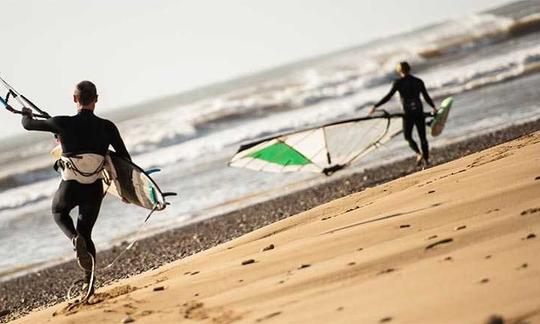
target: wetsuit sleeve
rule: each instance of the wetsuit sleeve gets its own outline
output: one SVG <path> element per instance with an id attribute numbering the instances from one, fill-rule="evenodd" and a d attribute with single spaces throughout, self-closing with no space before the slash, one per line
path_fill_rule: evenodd
<path id="1" fill-rule="evenodd" d="M 129 160 L 131 160 L 130 154 L 129 154 L 125 145 L 121 137 L 117 127 L 111 122 L 109 127 L 111 139 L 111 144 L 115 151 L 117 153 L 121 156 L 128 159 Z"/>
<path id="2" fill-rule="evenodd" d="M 391 89 L 386 96 L 381 99 L 376 105 L 375 103 L 375 108 L 376 108 L 384 104 L 390 100 L 397 90 L 397 86 L 396 83 L 398 82 L 394 82 Z"/>
<path id="3" fill-rule="evenodd" d="M 421 82 L 421 92 L 423 96 L 425 101 L 432 107 L 435 108 L 434 102 L 432 100 L 428 93 L 426 88 L 425 87 L 424 82 Z"/>
<path id="4" fill-rule="evenodd" d="M 23 127 L 27 130 L 36 131 L 44 131 L 54 133 L 56 134 L 61 133 L 60 118 L 58 117 L 54 117 L 44 120 L 39 120 L 33 119 L 27 116 L 23 116 L 21 123 Z"/>

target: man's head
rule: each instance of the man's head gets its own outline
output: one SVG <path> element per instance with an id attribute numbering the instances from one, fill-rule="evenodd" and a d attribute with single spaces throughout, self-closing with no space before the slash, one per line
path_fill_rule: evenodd
<path id="1" fill-rule="evenodd" d="M 97 90 L 95 85 L 91 82 L 86 80 L 78 83 L 76 86 L 73 97 L 75 104 L 76 102 L 79 109 L 89 109 L 93 110 L 98 99 Z"/>
<path id="2" fill-rule="evenodd" d="M 402 61 L 396 65 L 396 73 L 403 77 L 409 74 L 411 69 L 409 64 L 405 61 Z"/>

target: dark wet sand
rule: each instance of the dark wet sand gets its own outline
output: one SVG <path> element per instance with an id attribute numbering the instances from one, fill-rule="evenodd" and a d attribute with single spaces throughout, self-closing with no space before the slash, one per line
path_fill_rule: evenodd
<path id="1" fill-rule="evenodd" d="M 141 240 L 111 268 L 99 274 L 97 287 L 109 284 L 113 281 L 131 276 L 198 252 L 237 237 L 266 225 L 332 200 L 417 171 L 411 157 L 397 162 L 372 169 L 281 197 L 245 208 L 207 220 L 169 231 Z M 0 322 L 6 322 L 43 306 L 50 306 L 63 301 L 68 288 L 73 280 L 80 277 L 80 271 L 75 262 L 71 261 L 34 273 L 0 283 Z M 484 149 L 536 131 L 540 129 L 540 120 L 528 123 L 483 135 L 441 148 L 432 150 L 433 164 L 440 164 Z M 117 247 L 98 253 L 98 267 L 106 265 L 121 251 L 122 247 Z"/>

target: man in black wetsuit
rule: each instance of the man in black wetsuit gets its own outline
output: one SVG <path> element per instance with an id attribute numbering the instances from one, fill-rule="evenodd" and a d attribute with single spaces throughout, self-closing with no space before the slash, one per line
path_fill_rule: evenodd
<path id="1" fill-rule="evenodd" d="M 410 147 L 417 153 L 417 163 L 420 164 L 423 160 L 425 165 L 429 165 L 429 150 L 426 135 L 425 117 L 422 103 L 420 99 L 420 93 L 426 102 L 432 107 L 434 113 L 438 112 L 433 102 L 428 93 L 422 80 L 410 74 L 410 65 L 406 62 L 400 62 L 396 67 L 396 71 L 401 78 L 395 80 L 389 93 L 373 106 L 369 113 L 371 114 L 380 106 L 389 101 L 396 91 L 400 94 L 404 114 L 403 121 L 403 128 L 404 136 Z M 412 137 L 412 132 L 415 125 L 421 142 L 421 153 L 417 144 Z"/>
<path id="2" fill-rule="evenodd" d="M 62 180 L 53 200 L 52 211 L 55 221 L 67 237 L 72 240 L 80 267 L 84 270 L 87 283 L 90 279 L 92 265 L 95 260 L 96 250 L 91 237 L 92 229 L 96 221 L 104 194 L 101 175 L 104 163 L 104 158 L 110 145 L 123 157 L 130 159 L 130 156 L 116 126 L 110 121 L 98 117 L 93 113 L 98 97 L 96 87 L 91 81 L 83 81 L 76 85 L 73 98 L 79 112 L 73 116 L 59 116 L 44 120 L 33 120 L 32 110 L 28 108 L 23 109 L 22 125 L 25 129 L 50 132 L 56 134 L 61 144 L 63 152 L 60 163 L 63 167 L 62 159 L 74 160 L 73 166 L 83 162 L 88 157 L 86 165 L 99 161 L 93 168 L 93 174 L 87 173 L 82 174 L 72 171 L 71 175 L 62 173 Z M 76 226 L 68 213 L 77 206 L 80 208 Z M 93 262 L 90 254 L 94 258 Z"/>

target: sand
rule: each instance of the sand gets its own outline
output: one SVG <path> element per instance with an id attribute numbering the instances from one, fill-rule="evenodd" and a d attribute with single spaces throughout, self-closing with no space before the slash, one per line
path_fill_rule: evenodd
<path id="1" fill-rule="evenodd" d="M 491 316 L 499 316 L 509 323 L 540 323 L 540 266 L 537 255 L 540 247 L 540 131 L 505 144 L 344 197 L 275 223 L 205 251 L 98 290 L 91 303 L 67 311 L 66 302 L 21 318 L 14 323 L 119 323 L 132 319 L 139 323 L 344 323 L 483 323 Z"/>

